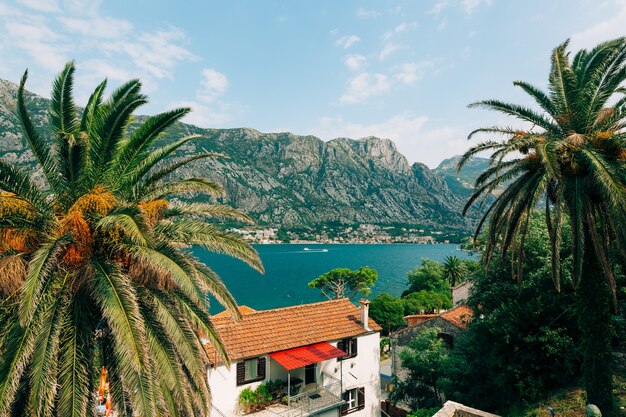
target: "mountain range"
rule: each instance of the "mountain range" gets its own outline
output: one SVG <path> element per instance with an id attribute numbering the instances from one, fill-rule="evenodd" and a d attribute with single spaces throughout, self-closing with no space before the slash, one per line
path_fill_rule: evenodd
<path id="1" fill-rule="evenodd" d="M 203 137 L 186 145 L 177 153 L 180 157 L 203 151 L 213 151 L 227 154 L 229 158 L 205 159 L 194 162 L 179 172 L 179 176 L 207 177 L 220 181 L 228 193 L 223 201 L 248 213 L 261 225 L 285 227 L 316 227 L 327 224 L 351 225 L 365 223 L 384 225 L 396 224 L 438 226 L 469 231 L 476 218 L 461 216 L 461 209 L 470 191 L 472 181 L 486 164 L 486 160 L 476 157 L 458 177 L 454 169 L 459 157 L 444 160 L 435 171 L 420 163 L 410 164 L 391 140 L 371 137 L 356 140 L 341 138 L 325 141 L 313 136 L 301 136 L 288 133 L 264 133 L 248 128 L 224 129 L 206 129 L 178 122 L 161 140 L 160 144 L 188 134 L 199 134 Z M 35 175 L 40 175 L 35 168 L 33 156 L 26 148 L 17 118 L 14 114 L 17 86 L 9 81 L 0 80 L 0 156 L 15 162 Z M 42 133 L 46 133 L 49 99 L 27 93 L 27 106 Z"/>

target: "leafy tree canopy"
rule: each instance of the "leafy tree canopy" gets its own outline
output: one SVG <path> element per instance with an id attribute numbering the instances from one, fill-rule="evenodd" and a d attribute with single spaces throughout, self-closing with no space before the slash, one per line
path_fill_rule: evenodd
<path id="1" fill-rule="evenodd" d="M 407 315 L 425 313 L 434 313 L 444 309 L 448 309 L 452 307 L 452 302 L 449 296 L 433 291 L 426 291 L 422 290 L 422 291 L 411 293 L 401 298 L 404 306 L 404 314 Z"/>
<path id="2" fill-rule="evenodd" d="M 543 206 L 551 245 L 551 273 L 557 290 L 561 288 L 563 266 L 561 262 L 562 238 L 568 232 L 572 238 L 572 279 L 578 290 L 577 312 L 584 354 L 583 374 L 588 401 L 597 405 L 605 413 L 611 413 L 614 406 L 612 394 L 611 307 L 617 305 L 617 278 L 609 255 L 612 246 L 621 251 L 621 258 L 626 257 L 626 102 L 624 87 L 626 80 L 626 39 L 622 37 L 601 43 L 592 48 L 570 53 L 568 40 L 552 50 L 548 84 L 546 91 L 526 82 L 517 81 L 513 84 L 523 90 L 533 102 L 532 106 L 504 102 L 496 99 L 483 100 L 469 105 L 498 112 L 512 119 L 503 125 L 483 127 L 470 133 L 470 137 L 477 133 L 488 133 L 494 136 L 468 150 L 459 161 L 458 170 L 474 155 L 484 152 L 491 152 L 489 167 L 477 178 L 473 192 L 464 209 L 464 214 L 474 204 L 485 206 L 476 233 L 484 226 L 488 229 L 485 253 L 488 259 L 495 251 L 513 252 L 513 274 L 518 280 L 522 280 L 523 242 L 528 230 L 528 220 L 539 203 Z M 493 191 L 499 188 L 504 190 L 493 199 Z M 569 220 L 569 230 L 564 229 L 565 219 Z"/>
<path id="3" fill-rule="evenodd" d="M 422 259 L 421 265 L 408 273 L 409 288 L 403 293 L 403 296 L 413 292 L 426 291 L 432 291 L 444 294 L 450 294 L 450 284 L 444 280 L 444 271 L 442 265 L 436 261 L 428 259 Z"/>
<path id="4" fill-rule="evenodd" d="M 211 203 L 211 196 L 223 196 L 222 186 L 205 178 L 179 178 L 170 175 L 192 161 L 225 156 L 208 152 L 171 160 L 177 150 L 199 136 L 162 139 L 165 132 L 191 111 L 185 107 L 148 117 L 132 131 L 128 130 L 134 111 L 147 102 L 138 80 L 130 80 L 105 97 L 106 80 L 96 87 L 82 112 L 72 101 L 74 66 L 70 61 L 54 81 L 49 116 L 51 132 L 40 132 L 27 111 L 24 75 L 17 92 L 17 112 L 25 140 L 38 163 L 41 181 L 4 158 L 0 161 L 0 416 L 15 415 L 80 417 L 93 414 L 95 389 L 100 367 L 107 368 L 113 409 L 117 415 L 207 415 L 210 411 L 210 395 L 205 370 L 209 362 L 199 332 L 212 343 L 224 361 L 228 361 L 225 350 L 208 317 L 205 300 L 210 293 L 235 316 L 239 316 L 236 302 L 219 277 L 192 255 L 191 245 L 240 258 L 258 270 L 264 271 L 257 252 L 240 237 L 226 232 L 214 224 L 216 218 L 251 222 L 246 215 L 224 205 Z M 190 192 L 205 202 L 186 203 L 179 200 Z"/>
<path id="5" fill-rule="evenodd" d="M 438 336 L 441 331 L 438 327 L 429 327 L 418 333 L 400 353 L 400 358 L 403 368 L 408 372 L 404 378 L 397 378 L 395 382 L 395 388 L 392 394 L 393 402 L 402 401 L 410 405 L 411 409 L 427 408 L 439 406 L 443 403 L 444 396 L 439 383 L 444 376 L 444 367 L 448 354 L 444 341 Z"/>
<path id="6" fill-rule="evenodd" d="M 538 212 L 531 220 L 524 245 L 525 251 L 523 266 L 524 279 L 520 286 L 511 276 L 510 267 L 511 257 L 494 257 L 488 269 L 476 272 L 471 278 L 473 286 L 468 302 L 477 315 L 455 346 L 446 365 L 444 389 L 447 398 L 480 408 L 508 415 L 511 407 L 529 401 L 539 400 L 550 391 L 564 386 L 576 380 L 580 370 L 581 353 L 575 313 L 576 307 L 572 285 L 565 286 L 560 293 L 554 291 L 550 270 L 550 242 L 547 229 Z M 563 257 L 565 282 L 571 281 L 571 256 Z M 565 239 L 563 246 L 565 253 L 569 252 L 571 239 Z"/>
<path id="7" fill-rule="evenodd" d="M 378 274 L 374 269 L 367 267 L 363 267 L 356 270 L 352 270 L 348 268 L 337 268 L 325 273 L 308 283 L 309 288 L 319 289 L 323 295 L 330 299 L 353 298 L 360 293 L 366 296 L 371 294 L 371 287 L 375 284 L 378 279 Z"/>
<path id="8" fill-rule="evenodd" d="M 386 293 L 378 294 L 372 301 L 371 300 L 369 313 L 371 318 L 383 327 L 383 333 L 388 334 L 389 329 L 393 330 L 396 329 L 404 324 L 404 305 L 401 299 L 398 298 Z"/>

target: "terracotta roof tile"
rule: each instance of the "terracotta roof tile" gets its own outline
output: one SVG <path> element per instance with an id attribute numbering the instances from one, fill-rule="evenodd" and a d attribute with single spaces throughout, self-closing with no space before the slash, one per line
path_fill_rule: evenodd
<path id="1" fill-rule="evenodd" d="M 230 359 L 235 360 L 322 342 L 357 336 L 369 332 L 359 323 L 360 311 L 349 299 L 342 299 L 269 310 L 254 311 L 243 314 L 242 319 L 237 322 L 229 315 L 216 315 L 211 318 L 211 322 L 224 343 Z M 218 359 L 216 352 L 212 345 L 204 345 L 210 357 L 217 363 Z M 379 331 L 383 329 L 370 318 L 369 326 L 372 331 Z"/>
<path id="2" fill-rule="evenodd" d="M 257 311 L 250 307 L 244 305 L 240 306 L 239 305 L 239 310 L 242 315 L 248 314 Z M 214 318 L 230 317 L 231 313 L 227 310 L 226 310 L 212 316 Z"/>
<path id="3" fill-rule="evenodd" d="M 460 305 L 440 314 L 441 317 L 449 322 L 462 329 L 467 329 L 469 321 L 473 318 L 473 310 L 466 305 Z"/>

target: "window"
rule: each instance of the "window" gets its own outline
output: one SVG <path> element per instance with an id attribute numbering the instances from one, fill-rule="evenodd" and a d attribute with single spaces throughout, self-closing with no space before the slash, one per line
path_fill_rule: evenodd
<path id="1" fill-rule="evenodd" d="M 241 385 L 265 379 L 266 358 L 262 357 L 258 357 L 245 360 L 241 362 L 237 363 L 237 385 Z"/>
<path id="2" fill-rule="evenodd" d="M 364 409 L 365 405 L 365 389 L 362 387 L 345 391 L 342 396 L 344 401 L 346 402 L 341 408 L 341 416 L 346 415 L 351 413 L 357 411 Z"/>
<path id="3" fill-rule="evenodd" d="M 315 363 L 310 365 L 306 365 L 305 370 L 305 385 L 311 384 L 316 382 L 316 364 Z"/>
<path id="4" fill-rule="evenodd" d="M 344 351 L 347 355 L 337 359 L 339 360 L 343 360 L 355 357 L 357 356 L 358 346 L 357 338 L 350 338 L 348 339 L 344 339 L 338 342 L 338 348 Z"/>
<path id="5" fill-rule="evenodd" d="M 247 381 L 254 380 L 258 378 L 258 358 L 248 360 L 244 362 L 245 376 L 245 380 Z"/>
<path id="6" fill-rule="evenodd" d="M 348 393 L 347 400 L 347 405 L 348 411 L 352 409 L 357 408 L 358 404 L 358 402 L 357 389 L 353 389 L 346 392 Z"/>

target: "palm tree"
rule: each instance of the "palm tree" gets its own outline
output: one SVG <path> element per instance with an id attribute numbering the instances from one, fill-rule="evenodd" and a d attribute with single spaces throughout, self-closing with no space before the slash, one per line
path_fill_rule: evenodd
<path id="1" fill-rule="evenodd" d="M 540 203 L 544 205 L 545 217 L 549 232 L 552 255 L 552 274 L 556 288 L 560 290 L 561 244 L 565 221 L 568 217 L 573 245 L 573 283 L 578 292 L 577 305 L 584 355 L 583 359 L 584 375 L 588 401 L 608 411 L 611 407 L 610 335 L 611 297 L 615 303 L 616 285 L 609 257 L 609 249 L 614 246 L 624 256 L 626 244 L 626 98 L 623 83 L 626 79 L 626 40 L 620 38 L 600 44 L 591 50 L 581 50 L 571 59 L 566 42 L 553 49 L 547 92 L 523 81 L 514 82 L 537 103 L 539 109 L 493 100 L 485 100 L 469 105 L 497 111 L 522 121 L 525 129 L 497 126 L 478 129 L 470 134 L 470 138 L 480 132 L 503 135 L 505 139 L 484 141 L 466 152 L 459 164 L 459 169 L 473 155 L 486 150 L 492 151 L 490 167 L 477 179 L 474 192 L 465 207 L 465 212 L 480 199 L 480 206 L 489 201 L 476 233 L 486 224 L 488 229 L 485 256 L 488 261 L 496 248 L 501 249 L 503 258 L 509 251 L 515 264 L 514 275 L 520 280 L 524 241 L 531 213 Z M 494 199 L 486 200 L 496 188 L 505 185 L 504 191 Z"/>
<path id="2" fill-rule="evenodd" d="M 463 282 L 466 275 L 468 271 L 465 262 L 457 256 L 447 256 L 442 264 L 443 268 L 443 278 L 449 282 L 451 286 L 455 286 Z"/>
<path id="3" fill-rule="evenodd" d="M 199 136 L 193 135 L 176 140 L 157 142 L 164 132 L 191 110 L 184 107 L 146 118 L 140 125 L 133 123 L 132 113 L 147 101 L 137 79 L 124 84 L 104 100 L 105 80 L 95 89 L 81 115 L 72 98 L 74 64 L 70 62 L 54 81 L 50 112 L 52 145 L 37 131 L 29 115 L 24 97 L 25 72 L 17 93 L 17 111 L 25 137 L 43 175 L 43 184 L 36 183 L 31 174 L 0 158 L 0 358 L 0 415 L 75 416 L 92 415 L 99 368 L 104 365 L 108 372 L 113 405 L 120 415 L 167 415 L 178 416 L 207 415 L 210 407 L 210 395 L 205 372 L 207 361 L 203 338 L 215 344 L 225 361 L 224 349 L 209 321 L 205 302 L 209 293 L 239 318 L 236 302 L 218 276 L 191 254 L 190 245 L 237 257 L 262 272 L 259 255 L 239 237 L 223 231 L 209 220 L 224 218 L 251 221 L 246 215 L 222 204 L 171 202 L 168 198 L 192 192 L 197 199 L 224 194 L 221 185 L 203 178 L 176 179 L 170 175 L 190 162 L 224 155 L 202 153 L 170 160 L 181 147 Z"/>

